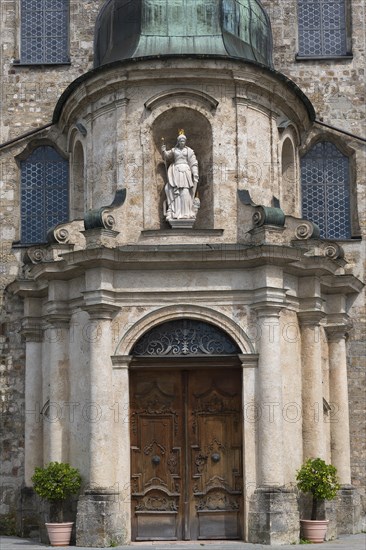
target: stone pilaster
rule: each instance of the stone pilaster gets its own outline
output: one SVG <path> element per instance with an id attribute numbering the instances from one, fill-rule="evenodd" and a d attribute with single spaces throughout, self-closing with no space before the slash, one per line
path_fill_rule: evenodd
<path id="1" fill-rule="evenodd" d="M 90 422 L 89 443 L 89 473 L 88 486 L 83 496 L 79 500 L 77 513 L 76 532 L 76 541 L 78 546 L 106 547 L 127 540 L 120 507 L 120 488 L 116 481 L 116 471 L 114 462 L 110 460 L 111 455 L 118 457 L 118 451 L 114 444 L 115 410 L 111 357 L 112 339 L 111 322 L 119 308 L 113 305 L 97 304 L 86 308 L 89 314 L 90 320 L 88 328 L 89 340 L 90 396 L 90 410 L 95 412 L 96 418 Z"/>
<path id="2" fill-rule="evenodd" d="M 245 517 L 243 522 L 244 528 L 244 540 L 248 540 L 248 525 L 249 503 L 251 497 L 256 487 L 256 416 L 257 406 L 255 398 L 255 382 L 258 365 L 258 355 L 250 354 L 245 354 L 238 356 L 242 363 L 242 393 L 243 415 L 243 446 L 245 450 L 243 453 L 243 484 L 245 505 L 244 510 Z"/>
<path id="3" fill-rule="evenodd" d="M 324 315 L 321 311 L 299 312 L 299 317 L 301 328 L 301 353 L 302 375 L 302 400 L 303 422 L 303 459 L 319 457 L 325 459 L 325 448 L 323 418 L 323 398 L 322 375 L 321 348 L 320 323 Z"/>
<path id="4" fill-rule="evenodd" d="M 296 496 L 294 491 L 284 489 L 283 451 L 282 379 L 281 362 L 280 322 L 279 318 L 281 307 L 274 305 L 261 305 L 256 308 L 261 334 L 259 343 L 258 380 L 258 390 L 257 405 L 258 409 L 257 458 L 257 488 L 251 496 L 249 503 L 248 526 L 248 538 L 249 542 L 261 544 L 288 544 L 299 541 L 299 516 Z"/>
<path id="5" fill-rule="evenodd" d="M 129 390 L 129 366 L 133 356 L 112 356 L 113 372 L 113 380 L 114 400 L 118 413 L 116 445 L 117 453 L 117 476 L 120 493 L 119 494 L 120 531 L 118 534 L 118 540 L 119 544 L 128 544 L 131 540 L 131 482 L 130 459 L 131 454 L 130 447 L 130 413 Z"/>

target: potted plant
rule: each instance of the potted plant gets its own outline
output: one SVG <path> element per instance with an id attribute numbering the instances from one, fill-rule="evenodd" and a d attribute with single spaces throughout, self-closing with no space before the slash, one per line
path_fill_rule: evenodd
<path id="1" fill-rule="evenodd" d="M 325 500 L 332 500 L 336 497 L 337 492 L 340 488 L 337 477 L 337 470 L 333 465 L 324 463 L 326 462 L 320 458 L 310 459 L 305 462 L 297 473 L 297 486 L 301 492 L 312 494 L 312 507 L 311 520 L 300 520 L 302 531 L 304 538 L 312 542 L 322 543 L 324 540 L 329 520 L 318 520 L 320 503 Z"/>
<path id="2" fill-rule="evenodd" d="M 81 484 L 81 477 L 79 471 L 66 463 L 51 462 L 43 468 L 36 467 L 32 479 L 34 490 L 41 498 L 51 503 L 51 522 L 46 524 L 48 535 L 52 546 L 66 546 L 70 544 L 71 533 L 73 522 L 63 522 L 63 502 L 69 497 L 79 491 Z"/>

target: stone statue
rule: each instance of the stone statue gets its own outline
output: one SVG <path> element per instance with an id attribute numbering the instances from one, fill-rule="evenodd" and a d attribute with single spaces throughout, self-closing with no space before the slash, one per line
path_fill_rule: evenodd
<path id="1" fill-rule="evenodd" d="M 193 150 L 186 145 L 187 140 L 183 130 L 180 130 L 175 147 L 167 151 L 164 142 L 162 145 L 162 155 L 164 159 L 167 170 L 167 176 L 168 180 L 165 189 L 166 198 L 165 209 L 165 213 L 166 219 L 172 227 L 192 227 L 199 207 L 199 199 L 195 197 L 199 178 L 198 167 L 198 162 Z M 175 220 L 186 220 L 186 222 L 175 222 Z"/>

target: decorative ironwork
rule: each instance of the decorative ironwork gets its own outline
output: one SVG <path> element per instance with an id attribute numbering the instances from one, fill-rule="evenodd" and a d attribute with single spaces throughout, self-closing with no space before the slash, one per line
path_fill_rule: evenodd
<path id="1" fill-rule="evenodd" d="M 21 162 L 21 240 L 23 244 L 28 244 L 45 242 L 48 229 L 68 220 L 68 162 L 60 156 L 52 146 L 41 146 L 34 150 L 32 154 L 25 160 Z"/>
<path id="2" fill-rule="evenodd" d="M 298 18 L 299 40 L 299 55 L 308 57 L 317 56 L 342 56 L 347 54 L 345 0 L 311 0 L 298 0 Z"/>
<path id="3" fill-rule="evenodd" d="M 228 335 L 220 329 L 214 326 L 204 322 L 184 319 L 180 319 L 164 323 L 150 330 L 137 342 L 131 353 L 136 356 L 184 356 L 207 355 L 227 355 L 240 353 L 240 349 Z"/>
<path id="4" fill-rule="evenodd" d="M 28 64 L 52 64 L 65 63 L 69 62 L 68 47 L 68 0 L 21 0 L 21 62 Z"/>
<path id="5" fill-rule="evenodd" d="M 320 228 L 320 238 L 337 239 L 345 239 L 350 238 L 350 209 L 349 186 L 349 165 L 348 158 L 339 151 L 335 145 L 329 142 L 319 142 L 302 159 L 301 167 L 302 189 L 302 215 L 313 222 Z"/>

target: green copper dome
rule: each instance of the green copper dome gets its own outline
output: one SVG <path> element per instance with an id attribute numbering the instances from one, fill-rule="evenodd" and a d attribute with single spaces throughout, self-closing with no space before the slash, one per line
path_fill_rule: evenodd
<path id="1" fill-rule="evenodd" d="M 272 67 L 272 36 L 269 18 L 259 0 L 108 0 L 103 6 L 96 22 L 95 37 L 95 67 L 119 60 L 144 57 L 171 55 L 202 55 L 231 57 L 254 61 Z"/>

